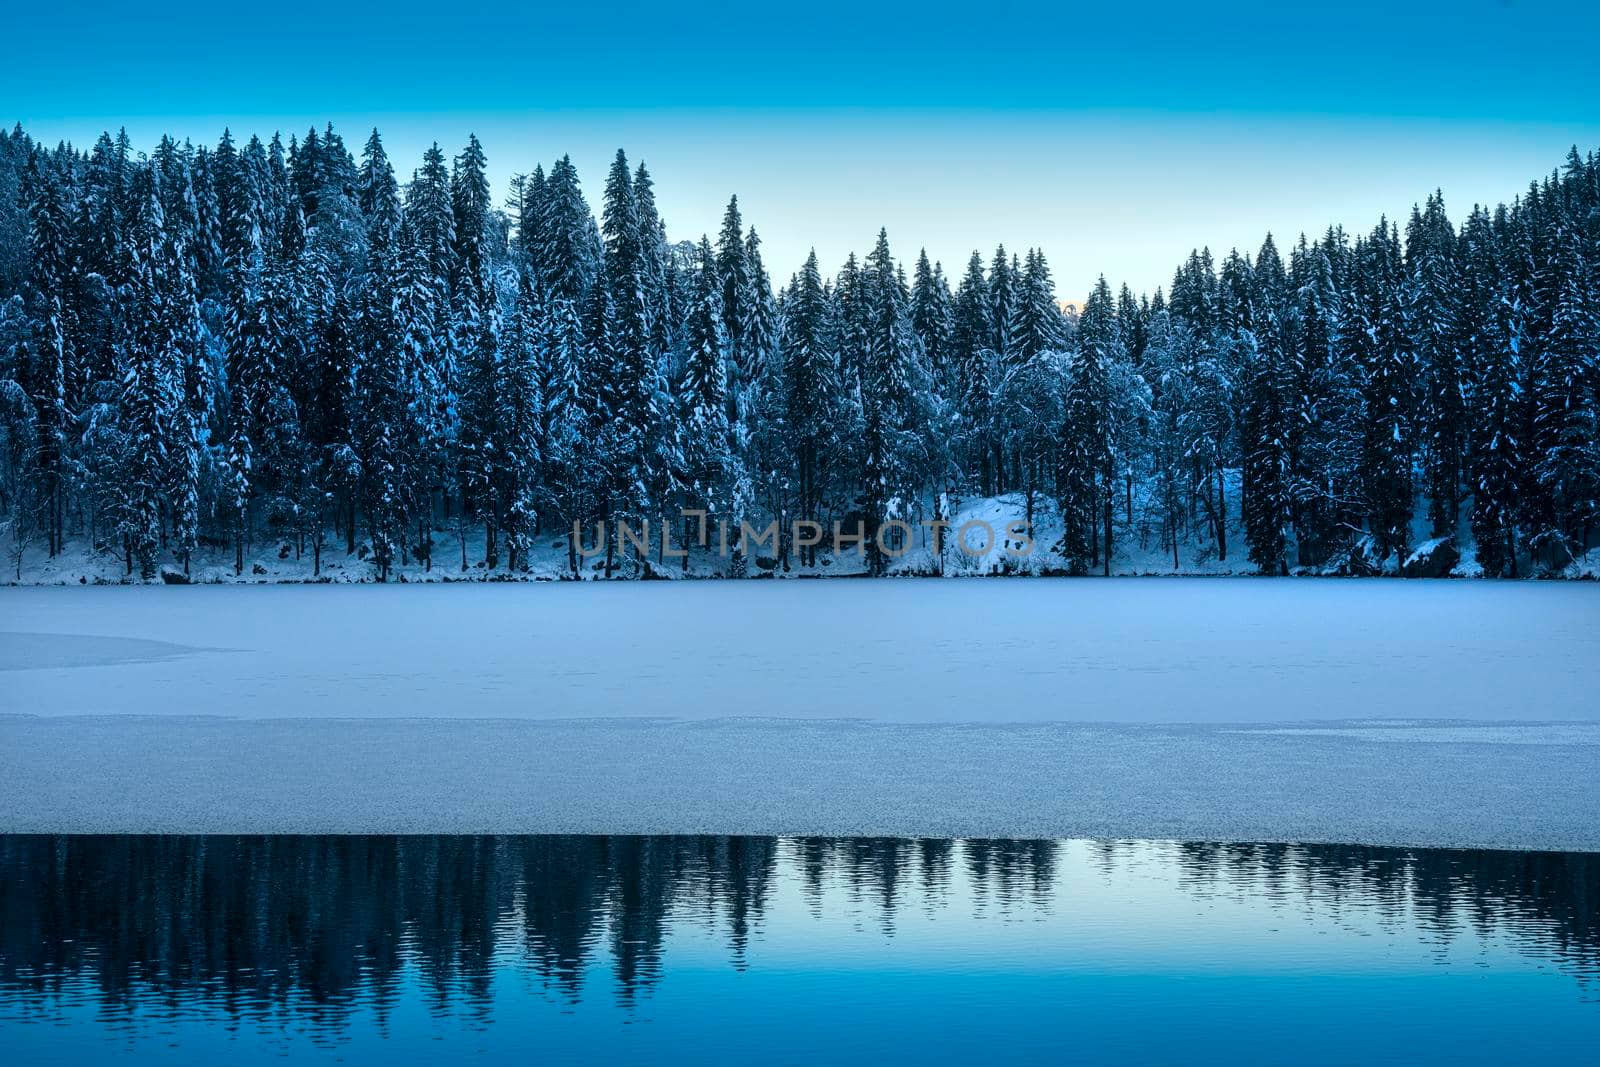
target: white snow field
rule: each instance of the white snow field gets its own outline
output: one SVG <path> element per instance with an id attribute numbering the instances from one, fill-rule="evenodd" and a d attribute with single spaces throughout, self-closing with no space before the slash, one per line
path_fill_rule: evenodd
<path id="1" fill-rule="evenodd" d="M 1121 580 L 920 580 L 405 586 L 0 588 L 0 832 L 669 832 L 1093 836 L 1600 849 L 1600 586 L 1590 583 L 1142 578 Z"/>

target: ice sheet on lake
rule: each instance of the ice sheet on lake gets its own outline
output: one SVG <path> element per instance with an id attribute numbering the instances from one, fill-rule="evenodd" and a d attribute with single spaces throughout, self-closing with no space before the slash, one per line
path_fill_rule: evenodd
<path id="1" fill-rule="evenodd" d="M 1075 837 L 1351 843 L 1409 846 L 1600 850 L 1600 740 L 1543 744 L 1420 740 L 1407 744 L 1194 725 L 914 725 L 754 719 L 675 722 L 629 720 L 539 721 L 0 716 L 0 832 L 757 833 L 846 835 Z"/>
<path id="2" fill-rule="evenodd" d="M 33 661 L 0 682 L 0 832 L 667 832 L 1138 837 L 1600 850 L 1600 586 L 1585 584 L 1227 580 L 1027 580 L 581 584 L 527 586 L 0 589 L 3 625 L 51 637 L 0 636 L 0 659 Z M 182 657 L 110 655 L 112 640 L 183 649 Z"/>
<path id="3" fill-rule="evenodd" d="M 173 658 L 70 667 L 56 654 L 49 667 L 9 675 L 0 711 L 45 715 L 118 714 L 511 718 L 666 717 L 860 718 L 902 722 L 1296 722 L 1357 719 L 1600 720 L 1600 584 L 1441 581 L 1189 579 L 907 581 L 857 581 L 405 586 L 0 588 L 0 627 L 63 635 L 62 645 L 115 638 L 221 650 Z M 0 635 L 0 658 L 54 655 L 34 636 L 19 652 L 14 635 Z"/>

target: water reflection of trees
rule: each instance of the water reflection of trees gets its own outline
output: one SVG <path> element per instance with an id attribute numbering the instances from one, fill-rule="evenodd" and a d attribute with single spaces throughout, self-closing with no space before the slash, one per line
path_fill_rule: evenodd
<path id="1" fill-rule="evenodd" d="M 1409 921 L 1446 944 L 1458 931 L 1470 927 L 1485 936 L 1501 933 L 1530 952 L 1552 960 L 1590 982 L 1600 980 L 1600 854 L 1479 850 L 1409 850 L 1353 845 L 1195 844 L 1178 845 L 1183 884 L 1190 890 L 1246 894 L 1335 913 L 1371 910 L 1393 922 Z"/>
<path id="2" fill-rule="evenodd" d="M 201 1002 L 236 1016 L 266 1015 L 287 1006 L 333 1028 L 360 1002 L 386 1018 L 409 966 L 441 1011 L 486 1010 L 497 955 L 512 954 L 552 996 L 577 1002 L 590 975 L 608 966 L 618 995 L 626 1004 L 660 980 L 669 930 L 690 927 L 720 936 L 734 965 L 744 967 L 779 878 L 793 883 L 812 912 L 822 915 L 836 891 L 890 934 L 902 909 L 959 907 L 981 917 L 1023 908 L 1071 909 L 1069 892 L 1056 901 L 1061 847 L 1052 841 L 681 837 L 18 837 L 0 838 L 0 993 L 13 1000 L 48 999 L 69 982 L 87 982 L 105 1013 L 129 1012 L 141 997 Z M 1505 934 L 1523 947 L 1592 979 L 1600 970 L 1600 856 L 1313 846 L 1112 844 L 1092 845 L 1091 864 L 1111 873 L 1135 860 L 1175 866 L 1180 885 L 1191 894 L 1229 893 L 1328 910 L 1366 908 L 1447 936 L 1464 926 Z"/>

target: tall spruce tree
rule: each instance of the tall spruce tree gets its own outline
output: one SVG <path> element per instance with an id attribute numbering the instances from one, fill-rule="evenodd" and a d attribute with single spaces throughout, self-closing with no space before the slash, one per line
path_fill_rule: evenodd
<path id="1" fill-rule="evenodd" d="M 1351 348 L 1363 375 L 1361 480 L 1367 528 L 1379 561 L 1395 556 L 1403 563 L 1412 543 L 1411 526 L 1414 500 L 1413 455 L 1414 436 L 1412 387 L 1415 366 L 1402 325 L 1402 265 L 1397 232 L 1382 220 L 1367 239 L 1357 245 L 1358 279 L 1354 300 Z"/>

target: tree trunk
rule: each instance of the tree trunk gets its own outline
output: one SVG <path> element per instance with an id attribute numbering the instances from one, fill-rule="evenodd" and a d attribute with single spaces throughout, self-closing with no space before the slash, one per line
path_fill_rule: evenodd
<path id="1" fill-rule="evenodd" d="M 1217 526 L 1217 536 L 1219 552 L 1219 561 L 1227 561 L 1227 536 L 1226 531 L 1227 517 L 1224 473 L 1219 469 L 1217 473 L 1217 499 L 1218 503 Z"/>
<path id="2" fill-rule="evenodd" d="M 1114 498 L 1112 490 L 1112 483 L 1108 478 L 1104 503 L 1104 543 L 1103 576 L 1109 577 L 1112 559 L 1113 543 L 1113 530 Z"/>

